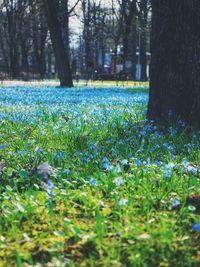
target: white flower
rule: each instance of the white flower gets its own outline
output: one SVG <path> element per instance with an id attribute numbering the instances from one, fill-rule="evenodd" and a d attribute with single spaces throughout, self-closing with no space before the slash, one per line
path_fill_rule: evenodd
<path id="1" fill-rule="evenodd" d="M 121 185 L 124 184 L 124 179 L 120 177 L 118 177 L 114 179 L 114 183 L 117 185 Z"/>
<path id="2" fill-rule="evenodd" d="M 143 235 L 142 233 L 139 237 L 139 239 L 149 239 L 150 237 L 150 235 L 145 233 Z"/>
<path id="3" fill-rule="evenodd" d="M 123 206 L 127 204 L 128 203 L 128 199 L 125 199 L 123 198 L 119 200 L 118 203 L 120 206 Z"/>

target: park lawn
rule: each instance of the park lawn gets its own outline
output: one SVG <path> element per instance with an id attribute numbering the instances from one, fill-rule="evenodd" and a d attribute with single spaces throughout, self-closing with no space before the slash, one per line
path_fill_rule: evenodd
<path id="1" fill-rule="evenodd" d="M 200 262 L 200 177 L 199 173 L 200 159 L 200 140 L 198 130 L 188 130 L 181 121 L 175 126 L 168 129 L 158 128 L 145 120 L 148 96 L 144 89 L 132 91 L 118 88 L 87 88 L 63 89 L 38 85 L 34 86 L 1 87 L 0 102 L 1 131 L 0 137 L 0 266 L 170 266 L 199 266 Z"/>
<path id="2" fill-rule="evenodd" d="M 119 87 L 124 88 L 122 87 L 129 88 L 136 88 L 134 89 L 141 88 L 145 88 L 149 87 L 149 82 L 131 81 L 115 81 L 97 80 L 93 80 L 89 79 L 89 80 L 80 79 L 78 80 L 74 80 L 73 82 L 76 87 L 83 87 L 85 86 L 90 87 L 94 87 L 94 86 L 99 88 L 106 87 Z M 28 84 L 29 88 L 31 86 L 35 87 L 36 85 L 37 87 L 44 86 L 59 86 L 59 80 L 55 79 L 50 79 L 48 80 L 32 80 L 28 81 L 16 80 L 1 80 L 1 83 L 0 83 L 2 87 L 17 86 L 22 86 L 26 87 Z"/>

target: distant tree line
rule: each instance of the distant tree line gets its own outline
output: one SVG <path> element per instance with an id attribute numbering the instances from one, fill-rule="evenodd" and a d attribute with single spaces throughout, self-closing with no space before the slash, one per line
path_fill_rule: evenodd
<path id="1" fill-rule="evenodd" d="M 126 74 L 126 78 L 136 80 L 136 68 L 140 63 L 141 67 L 141 79 L 146 81 L 147 77 L 146 73 L 147 59 L 146 54 L 149 50 L 149 35 L 151 21 L 150 0 L 108 0 L 105 4 L 105 0 L 79 0 L 75 1 L 69 0 L 0 0 L 0 72 L 1 78 L 23 79 L 28 80 L 34 78 L 42 79 L 58 77 L 61 81 L 61 85 L 65 85 L 72 86 L 72 78 L 103 78 L 103 76 L 114 77 L 119 73 L 119 64 L 120 66 L 120 72 Z M 73 23 L 79 24 L 80 32 L 73 33 Z M 110 57 L 110 64 L 108 67 L 108 57 Z"/>

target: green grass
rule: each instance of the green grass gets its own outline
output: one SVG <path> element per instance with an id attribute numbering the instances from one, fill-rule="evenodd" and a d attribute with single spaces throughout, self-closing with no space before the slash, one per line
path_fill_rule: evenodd
<path id="1" fill-rule="evenodd" d="M 99 122 L 99 114 L 91 116 L 90 111 L 90 106 L 82 108 L 82 116 L 76 120 L 70 112 L 66 118 L 60 110 L 54 113 L 48 108 L 39 103 L 42 116 L 32 123 L 28 121 L 28 115 L 24 121 L 6 119 L 2 119 L 1 126 L 0 144 L 8 144 L 0 150 L 1 171 L 0 180 L 0 266 L 117 266 L 177 266 L 200 266 L 200 233 L 192 229 L 193 225 L 200 221 L 200 178 L 199 174 L 200 158 L 200 146 L 199 132 L 187 130 L 183 127 L 171 128 L 164 131 L 157 128 L 145 121 L 146 103 L 137 103 L 127 110 L 122 104 L 111 106 L 103 106 L 102 118 Z M 50 180 L 54 183 L 54 196 L 49 196 L 49 190 L 44 188 L 45 177 L 37 172 L 37 167 L 47 161 L 52 168 Z M 6 103 L 0 107 L 2 112 L 9 115 L 10 109 Z M 22 112 L 26 107 L 18 105 L 18 112 Z M 175 199 L 180 203 L 172 206 Z M 112 113 L 107 113 L 111 107 Z M 121 111 L 115 114 L 114 110 Z"/>

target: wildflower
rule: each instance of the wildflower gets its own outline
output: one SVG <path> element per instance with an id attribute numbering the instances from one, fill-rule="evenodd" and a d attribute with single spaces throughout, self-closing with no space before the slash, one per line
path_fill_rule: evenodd
<path id="1" fill-rule="evenodd" d="M 1 144 L 0 147 L 1 150 L 3 150 L 7 148 L 9 146 L 6 144 Z"/>
<path id="2" fill-rule="evenodd" d="M 83 157 L 81 159 L 82 163 L 87 163 L 87 158 Z"/>
<path id="3" fill-rule="evenodd" d="M 191 165 L 189 161 L 185 160 L 183 162 L 182 160 L 183 171 L 186 172 L 193 174 L 196 174 L 198 170 L 197 169 L 197 168 Z"/>
<path id="4" fill-rule="evenodd" d="M 115 167 L 115 171 L 118 173 L 121 173 L 122 171 L 120 165 L 119 164 Z"/>
<path id="5" fill-rule="evenodd" d="M 60 159 L 66 159 L 66 154 L 61 152 L 57 152 L 55 153 L 54 154 L 55 158 Z"/>
<path id="6" fill-rule="evenodd" d="M 146 233 L 142 234 L 137 238 L 141 239 L 145 239 L 143 240 L 148 239 L 151 237 L 149 234 L 144 234 Z"/>
<path id="7" fill-rule="evenodd" d="M 18 151 L 17 153 L 21 156 L 27 155 L 27 151 Z"/>
<path id="8" fill-rule="evenodd" d="M 180 119 L 178 122 L 178 125 L 181 127 L 185 127 L 186 125 L 185 121 L 184 121 Z"/>
<path id="9" fill-rule="evenodd" d="M 169 162 L 171 163 L 167 163 L 169 164 L 167 165 L 169 169 L 173 169 L 177 166 L 172 162 Z"/>
<path id="10" fill-rule="evenodd" d="M 120 185 L 124 184 L 124 179 L 120 177 L 118 177 L 114 179 L 114 183 L 119 186 Z"/>
<path id="11" fill-rule="evenodd" d="M 128 203 L 128 199 L 123 198 L 119 200 L 118 203 L 120 206 L 123 206 L 127 204 Z"/>
<path id="12" fill-rule="evenodd" d="M 43 188 L 48 194 L 49 198 L 53 199 L 53 197 L 55 196 L 55 192 L 53 191 L 54 187 L 53 181 L 52 183 L 49 179 L 47 181 L 42 183 Z M 53 201 L 52 199 L 52 204 L 53 202 Z"/>
<path id="13" fill-rule="evenodd" d="M 117 154 L 116 153 L 116 150 L 114 148 L 110 148 L 112 149 L 110 150 L 113 155 Z"/>
<path id="14" fill-rule="evenodd" d="M 170 169 L 168 165 L 165 165 L 163 168 L 163 174 L 165 178 L 171 178 L 172 174 L 172 172 L 171 167 Z"/>
<path id="15" fill-rule="evenodd" d="M 119 140 L 117 143 L 117 144 L 122 145 L 124 144 L 123 140 Z"/>
<path id="16" fill-rule="evenodd" d="M 144 165 L 148 165 L 147 166 L 151 164 L 150 158 L 149 158 L 144 162 L 146 164 Z"/>
<path id="17" fill-rule="evenodd" d="M 55 194 L 54 191 L 50 191 L 48 194 L 49 197 L 52 198 L 56 195 Z"/>
<path id="18" fill-rule="evenodd" d="M 197 172 L 197 168 L 191 165 L 187 167 L 187 171 L 192 174 L 196 174 Z"/>
<path id="19" fill-rule="evenodd" d="M 79 151 L 78 150 L 75 154 L 78 156 L 81 156 L 83 154 Z"/>
<path id="20" fill-rule="evenodd" d="M 49 180 L 47 183 L 48 189 L 52 190 L 54 188 L 54 184 Z"/>
<path id="21" fill-rule="evenodd" d="M 112 167 L 109 163 L 105 163 L 101 166 L 107 171 L 111 171 L 113 169 L 113 165 Z"/>
<path id="22" fill-rule="evenodd" d="M 23 204 L 17 203 L 16 202 L 16 206 L 19 211 L 23 213 L 25 210 L 23 206 L 21 205 Z"/>
<path id="23" fill-rule="evenodd" d="M 70 170 L 69 169 L 65 169 L 63 172 L 63 173 L 68 175 L 70 172 Z"/>
<path id="24" fill-rule="evenodd" d="M 188 207 L 188 211 L 193 212 L 197 211 L 196 210 L 196 207 L 192 205 L 189 205 Z"/>
<path id="25" fill-rule="evenodd" d="M 162 161 L 158 160 L 156 160 L 155 163 L 156 166 L 158 166 L 162 165 Z"/>
<path id="26" fill-rule="evenodd" d="M 163 147 L 173 153 L 175 153 L 176 149 L 172 146 L 168 146 L 167 144 L 163 144 Z"/>
<path id="27" fill-rule="evenodd" d="M 171 128 L 170 126 L 169 131 L 172 136 L 175 136 L 177 134 L 177 130 L 172 127 Z"/>
<path id="28" fill-rule="evenodd" d="M 193 224 L 192 229 L 197 232 L 200 232 L 200 222 Z"/>
<path id="29" fill-rule="evenodd" d="M 42 148 L 38 147 L 35 149 L 36 154 L 39 155 L 41 154 Z"/>
<path id="30" fill-rule="evenodd" d="M 125 159 L 121 161 L 121 164 L 124 165 L 128 165 L 128 161 L 129 160 Z"/>
<path id="31" fill-rule="evenodd" d="M 93 178 L 90 178 L 88 181 L 88 183 L 92 186 L 96 186 L 94 187 L 98 186 L 98 182 Z"/>
<path id="32" fill-rule="evenodd" d="M 43 182 L 42 185 L 45 190 L 46 190 L 49 194 L 50 192 L 54 187 L 53 181 L 52 183 L 49 179 L 47 182 Z"/>
<path id="33" fill-rule="evenodd" d="M 189 161 L 185 160 L 183 160 L 182 163 L 183 167 L 186 168 L 190 165 Z"/>
<path id="34" fill-rule="evenodd" d="M 137 165 L 135 166 L 139 166 L 138 167 L 142 165 L 142 161 L 138 158 L 134 158 L 134 163 Z"/>
<path id="35" fill-rule="evenodd" d="M 128 160 L 129 159 L 133 156 L 132 155 L 130 152 L 127 156 Z"/>
<path id="36" fill-rule="evenodd" d="M 171 206 L 172 204 L 172 208 L 177 209 L 175 208 L 179 208 L 181 204 L 179 200 L 175 199 L 174 201 L 173 199 Z"/>
<path id="37" fill-rule="evenodd" d="M 104 163 L 109 163 L 109 161 L 107 157 L 104 157 L 102 161 Z"/>

